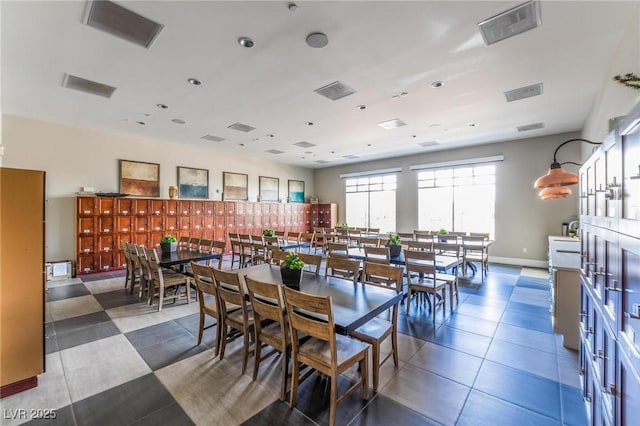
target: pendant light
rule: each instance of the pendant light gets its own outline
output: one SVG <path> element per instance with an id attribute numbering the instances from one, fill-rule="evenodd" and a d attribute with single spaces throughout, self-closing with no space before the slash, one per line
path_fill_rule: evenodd
<path id="1" fill-rule="evenodd" d="M 584 142 L 596 145 L 600 145 L 600 143 L 580 138 L 571 139 L 560 144 L 554 152 L 553 161 L 547 174 L 537 179 L 534 184 L 534 188 L 553 188 L 574 185 L 578 183 L 579 179 L 576 174 L 567 172 L 562 168 L 562 164 L 566 164 L 568 163 L 580 165 L 572 162 L 559 163 L 556 158 L 558 150 L 563 146 L 571 142 L 578 141 Z M 542 198 L 544 199 L 555 198 L 560 198 L 555 196 L 553 197 Z M 561 195 L 560 197 L 568 196 L 569 194 Z M 543 196 L 542 191 L 539 196 Z"/>
<path id="2" fill-rule="evenodd" d="M 554 199 L 565 198 L 572 194 L 572 190 L 566 186 L 561 186 L 557 187 L 545 188 L 538 194 L 542 200 Z"/>

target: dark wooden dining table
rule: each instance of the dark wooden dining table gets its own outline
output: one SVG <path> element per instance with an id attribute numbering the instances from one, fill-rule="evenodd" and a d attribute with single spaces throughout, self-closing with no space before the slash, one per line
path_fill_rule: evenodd
<path id="1" fill-rule="evenodd" d="M 347 280 L 340 278 L 304 273 L 300 288 L 302 292 L 323 296 L 330 296 L 332 306 L 336 333 L 345 335 L 349 334 L 364 324 L 402 300 L 403 294 L 394 290 L 370 286 L 360 283 L 354 284 L 352 280 Z M 243 283 L 245 275 L 257 280 L 283 285 L 279 266 L 270 264 L 260 264 L 237 270 Z"/>
<path id="2" fill-rule="evenodd" d="M 212 253 L 208 251 L 181 249 L 171 252 L 163 252 L 157 248 L 160 257 L 159 261 L 159 265 L 166 268 L 179 265 L 181 272 L 185 272 L 185 266 L 191 262 L 198 262 L 213 259 L 220 259 L 221 255 L 220 253 Z"/>

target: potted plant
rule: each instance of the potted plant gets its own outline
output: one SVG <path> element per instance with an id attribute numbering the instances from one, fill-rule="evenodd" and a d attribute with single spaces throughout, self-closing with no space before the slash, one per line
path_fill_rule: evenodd
<path id="1" fill-rule="evenodd" d="M 271 237 L 275 236 L 275 232 L 274 230 L 270 228 L 267 228 L 263 230 L 263 236 L 267 236 Z"/>
<path id="2" fill-rule="evenodd" d="M 295 289 L 299 289 L 302 278 L 302 274 L 304 266 L 304 262 L 300 258 L 297 253 L 293 252 L 287 252 L 287 259 L 280 265 L 283 284 L 287 286 Z"/>
<path id="3" fill-rule="evenodd" d="M 437 233 L 437 234 L 441 235 L 446 234 L 448 234 L 448 231 L 446 229 L 442 228 L 440 228 Z"/>
<path id="4" fill-rule="evenodd" d="M 341 229 L 346 230 L 348 229 L 348 224 L 346 223 L 342 223 L 341 225 Z"/>
<path id="5" fill-rule="evenodd" d="M 177 238 L 174 236 L 170 234 L 165 234 L 162 238 L 160 242 L 161 249 L 163 253 L 167 253 L 176 251 L 177 249 Z"/>
<path id="6" fill-rule="evenodd" d="M 389 249 L 391 258 L 392 257 L 400 256 L 399 255 L 401 251 L 401 240 L 398 234 L 394 232 L 390 232 L 388 235 L 388 239 L 385 244 Z"/>

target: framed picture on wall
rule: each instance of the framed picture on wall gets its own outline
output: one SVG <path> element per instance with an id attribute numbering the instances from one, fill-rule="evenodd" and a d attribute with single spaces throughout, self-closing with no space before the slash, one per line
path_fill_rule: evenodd
<path id="1" fill-rule="evenodd" d="M 209 199 L 209 169 L 201 169 L 177 166 L 177 179 L 180 198 L 198 198 Z"/>
<path id="2" fill-rule="evenodd" d="M 248 200 L 248 175 L 230 172 L 223 172 L 223 200 L 240 200 L 244 201 Z"/>
<path id="3" fill-rule="evenodd" d="M 159 184 L 159 164 L 126 160 L 120 159 L 119 163 L 120 193 L 138 196 L 151 197 L 160 197 Z"/>
<path id="4" fill-rule="evenodd" d="M 288 194 L 289 202 L 294 203 L 304 203 L 304 194 L 305 182 L 297 180 L 288 180 Z"/>
<path id="5" fill-rule="evenodd" d="M 279 201 L 279 178 L 269 177 L 263 176 L 259 176 L 259 191 L 260 201 Z"/>

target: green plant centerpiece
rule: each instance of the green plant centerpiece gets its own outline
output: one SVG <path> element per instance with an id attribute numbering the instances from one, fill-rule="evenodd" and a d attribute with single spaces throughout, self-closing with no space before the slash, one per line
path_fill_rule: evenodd
<path id="1" fill-rule="evenodd" d="M 165 234 L 160 241 L 160 244 L 162 252 L 165 253 L 175 252 L 177 249 L 177 238 L 173 235 L 169 234 Z"/>
<path id="2" fill-rule="evenodd" d="M 346 230 L 348 229 L 348 224 L 346 223 L 342 223 L 341 225 L 341 229 Z"/>
<path id="3" fill-rule="evenodd" d="M 296 252 L 290 252 L 287 252 L 287 259 L 281 263 L 280 267 L 283 284 L 291 288 L 299 290 L 301 281 L 302 281 L 303 269 L 305 265 Z"/>
<path id="4" fill-rule="evenodd" d="M 401 241 L 400 237 L 397 233 L 393 232 L 388 232 L 388 239 L 385 244 L 389 249 L 391 257 L 395 257 L 400 255 L 401 249 Z"/>
<path id="5" fill-rule="evenodd" d="M 437 234 L 441 235 L 446 234 L 448 234 L 448 231 L 446 229 L 442 228 L 440 228 L 437 233 Z"/>
<path id="6" fill-rule="evenodd" d="M 275 232 L 274 230 L 270 228 L 267 228 L 263 230 L 263 236 L 266 236 L 271 237 L 275 236 Z"/>

